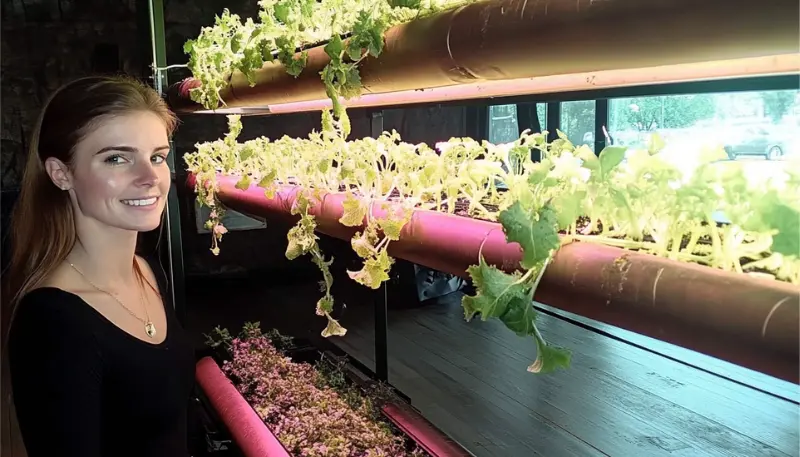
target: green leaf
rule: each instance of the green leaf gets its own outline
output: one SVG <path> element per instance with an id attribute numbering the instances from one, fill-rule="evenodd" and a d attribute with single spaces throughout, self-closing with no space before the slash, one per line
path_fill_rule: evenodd
<path id="1" fill-rule="evenodd" d="M 355 36 L 348 41 L 346 52 L 348 56 L 351 60 L 356 61 L 361 58 L 363 50 L 361 44 L 361 40 L 357 40 Z"/>
<path id="2" fill-rule="evenodd" d="M 601 176 L 604 179 L 620 164 L 625 157 L 626 147 L 614 146 L 608 146 L 602 150 L 599 156 Z"/>
<path id="3" fill-rule="evenodd" d="M 265 62 L 270 62 L 274 60 L 272 53 L 272 49 L 270 45 L 270 42 L 265 40 L 261 44 L 260 49 L 262 60 Z"/>
<path id="4" fill-rule="evenodd" d="M 240 151 L 239 155 L 240 161 L 244 161 L 253 156 L 255 152 L 251 146 L 248 145 L 243 147 Z"/>
<path id="5" fill-rule="evenodd" d="M 518 201 L 500 213 L 499 220 L 502 225 L 508 241 L 520 243 L 523 253 L 521 264 L 524 269 L 531 269 L 540 265 L 550 257 L 552 251 L 560 247 L 560 240 L 558 234 L 556 212 L 550 205 L 546 205 L 539 210 L 538 214 L 533 212 L 526 212 Z"/>
<path id="6" fill-rule="evenodd" d="M 327 295 L 320 298 L 317 303 L 316 308 L 316 313 L 319 315 L 324 315 L 333 311 L 333 298 Z"/>
<path id="7" fill-rule="evenodd" d="M 194 49 L 194 46 L 196 42 L 195 40 L 190 39 L 185 42 L 185 43 L 183 47 L 183 50 L 185 54 L 192 54 Z"/>
<path id="8" fill-rule="evenodd" d="M 271 170 L 262 177 L 257 186 L 264 188 L 268 188 L 272 186 L 277 176 L 277 173 L 275 169 Z"/>
<path id="9" fill-rule="evenodd" d="M 379 17 L 370 14 L 368 11 L 362 10 L 352 28 L 350 51 L 351 56 L 355 53 L 354 49 L 358 48 L 360 57 L 360 50 L 366 48 L 368 53 L 374 57 L 378 57 L 382 51 L 383 45 L 383 37 L 388 25 Z"/>
<path id="10" fill-rule="evenodd" d="M 324 49 L 326 53 L 330 58 L 332 62 L 338 62 L 341 60 L 341 56 L 343 49 L 343 44 L 340 36 L 338 34 L 333 36 L 329 42 L 325 45 Z"/>
<path id="11" fill-rule="evenodd" d="M 780 202 L 776 202 L 762 210 L 762 216 L 767 225 L 772 229 L 776 229 L 778 233 L 773 235 L 773 240 L 771 250 L 784 255 L 791 255 L 800 256 L 800 213 L 796 210 Z"/>
<path id="12" fill-rule="evenodd" d="M 339 220 L 339 222 L 346 226 L 354 227 L 361 226 L 366 215 L 368 207 L 362 200 L 356 197 L 351 193 L 348 192 L 345 199 L 342 203 L 343 213 Z"/>
<path id="13" fill-rule="evenodd" d="M 601 164 L 598 158 L 590 148 L 585 145 L 581 145 L 576 151 L 575 156 L 582 160 L 582 166 L 590 170 L 594 173 L 599 173 L 601 168 Z"/>
<path id="14" fill-rule="evenodd" d="M 378 289 L 381 283 L 389 279 L 389 270 L 394 262 L 393 258 L 389 257 L 385 249 L 382 249 L 378 254 L 368 258 L 365 261 L 362 270 L 356 271 L 347 271 L 349 277 L 355 281 L 363 285 L 374 289 Z"/>
<path id="15" fill-rule="evenodd" d="M 361 92 L 361 81 L 358 67 L 350 64 L 347 70 L 345 83 L 341 86 L 340 93 L 346 99 L 350 99 L 359 96 Z"/>
<path id="16" fill-rule="evenodd" d="M 380 27 L 375 27 L 369 31 L 369 44 L 367 47 L 369 52 L 371 56 L 378 57 L 382 53 L 384 42 L 383 38 L 386 26 L 382 26 Z"/>
<path id="17" fill-rule="evenodd" d="M 560 209 L 557 215 L 558 225 L 558 229 L 565 229 L 575 222 L 579 217 L 583 215 L 583 202 L 588 192 L 584 190 L 572 192 L 564 192 L 557 195 L 553 200 L 553 206 Z"/>
<path id="18" fill-rule="evenodd" d="M 237 32 L 232 38 L 230 42 L 230 47 L 232 52 L 235 53 L 239 52 L 241 48 L 241 43 L 243 39 L 243 35 L 241 32 Z"/>
<path id="19" fill-rule="evenodd" d="M 250 184 L 250 176 L 246 174 L 244 175 L 243 175 L 241 179 L 236 183 L 235 188 L 242 190 L 246 190 L 249 188 Z"/>
<path id="20" fill-rule="evenodd" d="M 389 2 L 390 6 L 397 8 L 404 7 L 402 8 L 418 9 L 420 8 L 421 0 L 390 0 Z"/>
<path id="21" fill-rule="evenodd" d="M 290 64 L 287 68 L 287 72 L 293 76 L 298 76 L 306 66 L 308 58 L 308 52 L 304 50 L 298 56 L 294 56 L 291 60 Z"/>
<path id="22" fill-rule="evenodd" d="M 508 274 L 486 263 L 482 255 L 477 266 L 473 265 L 468 268 L 468 272 L 478 291 L 477 296 L 462 296 L 462 304 L 467 322 L 476 314 L 480 314 L 483 321 L 491 317 L 499 318 L 507 313 L 509 304 L 513 300 L 527 300 L 527 293 L 524 284 L 517 284 L 521 277 L 520 273 Z"/>
<path id="23" fill-rule="evenodd" d="M 476 314 L 480 314 L 483 321 L 491 317 L 497 318 L 518 335 L 522 337 L 531 335 L 535 337 L 538 350 L 537 359 L 527 370 L 536 373 L 548 373 L 559 367 L 568 367 L 570 362 L 570 352 L 560 348 L 547 346 L 541 337 L 535 323 L 537 316 L 529 294 L 530 289 L 519 273 L 509 274 L 487 264 L 482 255 L 478 265 L 469 266 L 468 271 L 477 289 L 476 296 L 462 296 L 462 304 L 467 322 Z"/>
<path id="24" fill-rule="evenodd" d="M 556 346 L 552 346 L 537 338 L 537 357 L 533 364 L 528 367 L 527 371 L 534 373 L 544 374 L 553 372 L 560 368 L 569 368 L 571 361 L 571 355 L 570 351 Z"/>
<path id="25" fill-rule="evenodd" d="M 275 5 L 274 10 L 274 15 L 277 20 L 281 22 L 286 23 L 288 19 L 290 12 L 290 7 L 287 2 L 280 2 Z"/>
<path id="26" fill-rule="evenodd" d="M 545 159 L 540 162 L 535 163 L 531 166 L 528 177 L 528 183 L 532 185 L 536 185 L 542 183 L 545 179 L 549 173 L 552 167 L 552 161 L 549 159 Z"/>
<path id="27" fill-rule="evenodd" d="M 517 335 L 522 337 L 536 334 L 536 329 L 535 322 L 537 314 L 532 305 L 532 301 L 527 294 L 523 297 L 513 297 L 509 302 L 505 313 L 500 316 L 500 320 L 511 330 L 515 332 Z"/>
<path id="28" fill-rule="evenodd" d="M 252 48 L 245 49 L 245 58 L 241 61 L 238 68 L 246 77 L 251 87 L 255 85 L 254 69 L 260 68 L 263 62 L 260 54 L 255 51 L 258 51 Z"/>

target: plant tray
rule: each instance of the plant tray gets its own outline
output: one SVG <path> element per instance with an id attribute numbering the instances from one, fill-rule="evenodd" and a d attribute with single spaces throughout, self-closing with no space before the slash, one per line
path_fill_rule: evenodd
<path id="1" fill-rule="evenodd" d="M 221 350 L 207 350 L 197 364 L 197 379 L 215 414 L 224 424 L 233 440 L 245 457 L 286 457 L 291 456 L 272 431 L 239 392 L 230 380 L 220 368 L 220 363 L 228 357 Z M 402 400 L 398 399 L 385 405 L 382 409 L 384 416 L 408 439 L 415 443 L 432 457 L 474 457 L 471 453 L 447 436 L 421 415 L 418 411 Z M 336 359 L 343 358 L 328 351 L 322 351 L 302 340 L 295 340 L 295 347 L 284 351 L 295 363 L 313 363 L 319 361 L 323 356 Z M 348 381 L 363 389 L 374 383 L 370 378 L 352 364 L 347 362 L 343 371 Z"/>

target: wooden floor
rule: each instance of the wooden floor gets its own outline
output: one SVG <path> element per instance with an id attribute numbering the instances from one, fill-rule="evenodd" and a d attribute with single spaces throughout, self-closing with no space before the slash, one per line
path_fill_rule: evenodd
<path id="1" fill-rule="evenodd" d="M 658 457 L 724 457 L 798 456 L 798 396 L 796 387 L 777 381 L 763 383 L 762 387 L 794 400 L 789 401 L 710 374 L 564 320 L 541 314 L 540 329 L 547 340 L 574 350 L 571 369 L 551 375 L 532 375 L 525 370 L 535 357 L 535 344 L 510 332 L 497 322 L 465 322 L 458 292 L 418 308 L 389 310 L 389 354 L 390 382 L 411 398 L 412 404 L 441 429 L 478 457 L 583 456 Z M 236 331 L 244 320 L 260 320 L 264 328 L 274 326 L 299 336 L 317 335 L 325 323 L 312 312 L 319 293 L 314 282 L 268 286 L 256 279 L 248 283 L 204 281 L 188 285 L 188 326 L 197 336 L 220 324 Z M 335 342 L 365 365 L 373 367 L 373 326 L 371 302 L 357 303 L 351 300 L 341 320 L 349 334 Z M 734 378 L 748 382 L 764 378 L 742 370 L 732 374 Z M 662 344 L 659 350 L 668 350 L 672 346 Z"/>

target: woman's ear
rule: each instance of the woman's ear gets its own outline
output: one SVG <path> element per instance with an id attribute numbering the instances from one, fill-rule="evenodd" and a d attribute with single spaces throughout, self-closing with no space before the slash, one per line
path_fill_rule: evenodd
<path id="1" fill-rule="evenodd" d="M 45 162 L 45 168 L 47 173 L 54 184 L 62 190 L 68 190 L 72 188 L 72 178 L 68 167 L 61 161 L 53 157 L 49 157 Z"/>

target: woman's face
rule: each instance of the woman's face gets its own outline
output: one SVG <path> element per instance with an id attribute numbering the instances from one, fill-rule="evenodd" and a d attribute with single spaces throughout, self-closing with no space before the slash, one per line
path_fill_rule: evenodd
<path id="1" fill-rule="evenodd" d="M 75 147 L 69 185 L 73 204 L 77 206 L 76 217 L 91 219 L 93 223 L 131 231 L 151 231 L 159 226 L 170 186 L 170 172 L 166 160 L 169 150 L 169 143 L 166 129 L 162 120 L 155 114 L 143 111 L 104 120 Z"/>

